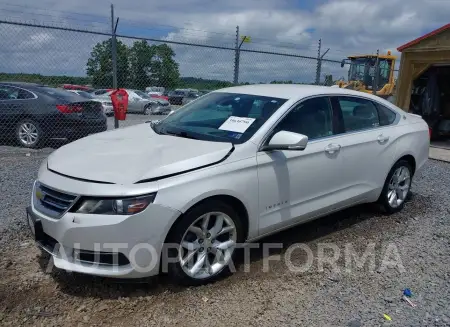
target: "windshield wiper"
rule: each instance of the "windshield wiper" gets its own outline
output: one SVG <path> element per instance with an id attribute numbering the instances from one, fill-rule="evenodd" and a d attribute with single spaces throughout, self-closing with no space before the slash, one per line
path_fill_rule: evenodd
<path id="1" fill-rule="evenodd" d="M 165 130 L 162 134 L 165 134 L 175 136 L 191 139 L 198 139 L 198 138 L 188 134 L 185 132 L 184 131 L 180 132 L 173 132 Z"/>

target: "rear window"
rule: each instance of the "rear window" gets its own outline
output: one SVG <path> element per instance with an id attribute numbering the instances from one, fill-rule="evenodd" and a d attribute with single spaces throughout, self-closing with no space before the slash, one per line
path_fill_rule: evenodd
<path id="1" fill-rule="evenodd" d="M 396 119 L 397 116 L 395 112 L 394 112 L 388 108 L 378 103 L 376 103 L 376 104 L 378 108 L 378 112 L 380 120 L 380 124 L 383 126 L 389 125 L 393 123 Z"/>
<path id="2" fill-rule="evenodd" d="M 62 100 L 69 101 L 79 101 L 81 97 L 78 94 L 71 92 L 65 90 L 47 87 L 41 87 L 40 86 L 39 91 L 50 96 L 52 96 Z"/>
<path id="3" fill-rule="evenodd" d="M 78 94 L 83 97 L 86 98 L 90 99 L 94 98 L 93 95 L 87 92 L 83 91 L 78 91 Z"/>

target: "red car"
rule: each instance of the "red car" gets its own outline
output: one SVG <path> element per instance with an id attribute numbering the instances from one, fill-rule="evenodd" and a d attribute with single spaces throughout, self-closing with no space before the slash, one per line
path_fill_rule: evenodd
<path id="1" fill-rule="evenodd" d="M 154 94 L 150 94 L 149 93 L 150 97 L 155 98 L 163 99 L 167 101 L 168 101 L 168 96 Z"/>
<path id="2" fill-rule="evenodd" d="M 80 85 L 67 84 L 63 84 L 62 87 L 63 89 L 74 90 L 80 90 L 89 92 L 93 90 L 91 87 Z"/>

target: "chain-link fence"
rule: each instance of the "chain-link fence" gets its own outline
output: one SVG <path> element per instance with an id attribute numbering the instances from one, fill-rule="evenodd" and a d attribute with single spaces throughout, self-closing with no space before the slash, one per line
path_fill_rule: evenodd
<path id="1" fill-rule="evenodd" d="M 7 21 L 0 21 L 0 133 L 2 144 L 32 148 L 53 147 L 102 131 L 158 119 L 201 95 L 214 90 L 234 85 L 267 83 L 335 85 L 359 89 L 353 83 L 357 80 L 364 83 L 366 90 L 380 91 L 389 81 L 393 67 L 387 66 L 375 57 L 375 64 L 350 61 L 330 60 L 319 50 L 317 56 L 308 56 L 281 49 L 254 46 L 249 46 L 237 31 L 235 40 L 221 43 L 183 42 L 168 38 L 164 40 L 130 35 L 119 35 L 114 31 L 88 31 L 71 28 Z M 126 88 L 129 98 L 126 120 L 115 121 L 110 93 L 117 88 Z"/>

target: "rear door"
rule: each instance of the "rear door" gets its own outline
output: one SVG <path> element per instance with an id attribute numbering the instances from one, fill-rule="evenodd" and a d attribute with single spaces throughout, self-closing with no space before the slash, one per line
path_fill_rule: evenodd
<path id="1" fill-rule="evenodd" d="M 386 108 L 382 109 L 378 104 L 366 98 L 350 96 L 337 96 L 330 99 L 340 115 L 341 134 L 338 141 L 341 146 L 341 150 L 345 168 L 341 171 L 346 182 L 346 193 L 347 198 L 355 197 L 362 201 L 374 199 L 383 186 L 385 179 L 394 159 L 395 153 L 395 147 L 392 142 L 396 137 L 395 123 L 399 118 L 396 113 Z"/>

